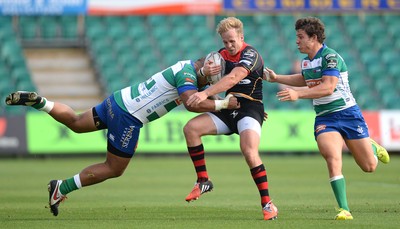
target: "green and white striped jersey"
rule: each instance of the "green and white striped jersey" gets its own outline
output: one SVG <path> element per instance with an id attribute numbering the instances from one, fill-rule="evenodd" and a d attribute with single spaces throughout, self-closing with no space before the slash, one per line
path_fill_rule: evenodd
<path id="1" fill-rule="evenodd" d="M 356 105 L 356 102 L 350 90 L 347 67 L 342 57 L 334 50 L 328 47 L 324 44 L 322 48 L 318 52 L 315 57 L 311 60 L 307 57 L 303 59 L 301 64 L 302 74 L 308 87 L 314 87 L 321 83 L 322 77 L 325 75 L 338 77 L 338 82 L 334 90 L 333 94 L 313 100 L 314 109 L 317 116 L 320 116 L 345 109 L 352 106 Z"/>
<path id="2" fill-rule="evenodd" d="M 180 94 L 187 90 L 197 90 L 197 78 L 194 66 L 190 60 L 185 61 L 180 61 L 166 69 L 151 76 L 147 81 L 130 86 L 118 91 L 114 92 L 114 97 L 117 104 L 124 110 L 128 112 L 144 124 L 150 122 L 159 118 L 181 104 Z"/>

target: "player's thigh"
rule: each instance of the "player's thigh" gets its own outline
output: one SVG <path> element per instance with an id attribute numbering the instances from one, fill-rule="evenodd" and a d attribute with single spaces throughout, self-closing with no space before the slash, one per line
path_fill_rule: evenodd
<path id="1" fill-rule="evenodd" d="M 261 126 L 259 122 L 255 119 L 247 116 L 238 121 L 237 126 L 240 137 L 240 145 L 243 153 L 244 152 L 254 152 L 258 153 L 258 147 L 260 142 L 261 132 Z"/>
<path id="2" fill-rule="evenodd" d="M 346 139 L 345 142 L 346 144 L 353 156 L 357 164 L 365 171 L 370 171 L 375 169 L 377 162 L 376 158 L 374 157 L 374 153 L 372 147 L 371 142 L 369 137 L 365 138 L 359 139 L 350 139 L 352 140 Z"/>
<path id="3" fill-rule="evenodd" d="M 78 115 L 78 119 L 76 120 L 74 124 L 75 128 L 76 129 L 80 132 L 89 132 L 98 130 L 96 126 L 93 118 L 93 114 L 92 109 L 90 109 Z"/>
<path id="4" fill-rule="evenodd" d="M 199 135 L 208 135 L 215 134 L 217 133 L 216 126 L 214 123 L 213 119 L 211 117 L 208 113 L 204 113 L 195 117 L 188 121 L 186 125 L 184 127 L 184 133 L 187 134 L 194 132 L 198 134 Z"/>
<path id="5" fill-rule="evenodd" d="M 246 129 L 240 133 L 240 147 L 244 155 L 245 154 L 258 154 L 258 150 L 260 142 L 260 136 L 255 130 L 251 129 Z"/>
<path id="6" fill-rule="evenodd" d="M 122 157 L 118 156 L 109 152 L 107 152 L 106 160 L 105 164 L 109 167 L 109 169 L 116 173 L 117 177 L 118 175 L 122 175 L 125 170 L 127 167 L 131 159 L 132 158 Z"/>
<path id="7" fill-rule="evenodd" d="M 335 160 L 341 159 L 343 146 L 343 139 L 340 133 L 336 131 L 328 131 L 330 132 L 325 132 L 318 135 L 316 141 L 317 139 L 317 144 L 320 152 L 322 156 L 326 159 L 337 159 Z"/>

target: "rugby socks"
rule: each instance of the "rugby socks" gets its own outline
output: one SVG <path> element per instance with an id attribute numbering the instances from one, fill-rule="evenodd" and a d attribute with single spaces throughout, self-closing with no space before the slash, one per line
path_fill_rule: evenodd
<path id="1" fill-rule="evenodd" d="M 335 176 L 330 178 L 330 183 L 336 199 L 339 206 L 339 208 L 341 208 L 345 210 L 350 211 L 348 206 L 346 192 L 346 185 L 345 180 L 343 175 L 338 175 L 340 176 Z"/>
<path id="2" fill-rule="evenodd" d="M 208 172 L 207 174 L 205 159 L 203 143 L 201 145 L 193 147 L 188 147 L 188 151 L 195 168 L 197 175 L 197 182 L 203 181 L 207 181 L 208 179 Z"/>
<path id="3" fill-rule="evenodd" d="M 62 184 L 61 184 L 59 189 L 60 189 L 61 194 L 66 195 L 71 192 L 75 190 L 79 189 L 82 187 L 80 179 L 79 174 L 75 175 L 75 176 L 65 180 L 63 180 Z"/>
<path id="4" fill-rule="evenodd" d="M 31 106 L 38 110 L 47 112 L 48 113 L 52 110 L 54 106 L 54 102 L 49 101 L 45 98 L 43 96 L 41 102 L 33 105 Z"/>
<path id="5" fill-rule="evenodd" d="M 260 165 L 250 170 L 250 171 L 254 181 L 259 191 L 261 199 L 261 205 L 264 206 L 271 200 L 269 195 L 268 186 L 267 176 L 265 168 L 263 164 Z"/>

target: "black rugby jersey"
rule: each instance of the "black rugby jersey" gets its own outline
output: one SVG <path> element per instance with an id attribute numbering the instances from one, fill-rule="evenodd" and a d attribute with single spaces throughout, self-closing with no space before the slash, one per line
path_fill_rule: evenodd
<path id="1" fill-rule="evenodd" d="M 228 51 L 224 48 L 220 49 L 219 51 L 226 62 L 225 73 L 226 74 L 230 73 L 234 67 L 238 66 L 242 66 L 248 71 L 248 75 L 237 84 L 228 90 L 227 93 L 232 93 L 238 96 L 241 96 L 248 99 L 262 102 L 263 97 L 262 90 L 262 80 L 263 74 L 264 62 L 261 56 L 256 49 L 249 45 L 245 43 L 244 44 L 243 48 L 234 56 L 229 55 Z"/>

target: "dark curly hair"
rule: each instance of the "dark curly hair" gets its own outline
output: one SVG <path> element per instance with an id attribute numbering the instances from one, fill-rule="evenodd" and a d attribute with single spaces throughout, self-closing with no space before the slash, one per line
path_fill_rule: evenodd
<path id="1" fill-rule="evenodd" d="M 305 17 L 307 18 L 302 18 L 297 20 L 295 24 L 295 29 L 296 31 L 300 29 L 304 30 L 307 35 L 311 37 L 312 35 L 316 35 L 318 40 L 321 44 L 323 43 L 326 37 L 325 34 L 325 26 L 321 20 L 317 18 L 313 17 Z"/>

